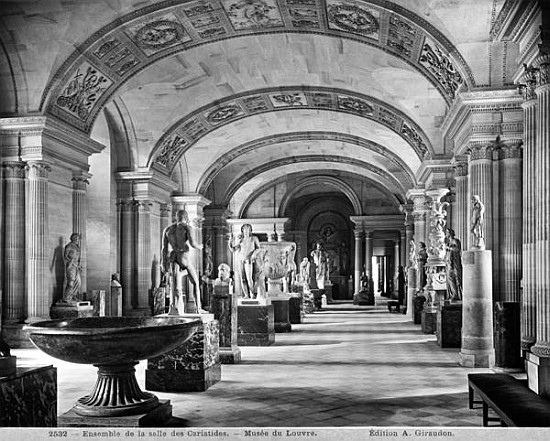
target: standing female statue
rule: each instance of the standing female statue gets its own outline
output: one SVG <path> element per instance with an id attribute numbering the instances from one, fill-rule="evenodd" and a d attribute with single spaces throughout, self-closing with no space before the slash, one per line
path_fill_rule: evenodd
<path id="1" fill-rule="evenodd" d="M 63 302 L 68 303 L 72 303 L 78 300 L 81 287 L 81 267 L 80 263 L 81 255 L 81 250 L 80 243 L 81 237 L 79 233 L 73 233 L 70 238 L 70 243 L 65 246 L 64 251 L 65 277 L 63 295 Z"/>

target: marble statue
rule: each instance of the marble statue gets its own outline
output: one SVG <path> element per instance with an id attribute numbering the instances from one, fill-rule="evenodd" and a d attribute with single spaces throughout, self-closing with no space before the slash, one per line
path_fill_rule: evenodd
<path id="1" fill-rule="evenodd" d="M 236 254 L 238 268 L 237 275 L 241 284 L 242 294 L 243 298 L 256 298 L 257 294 L 255 288 L 258 288 L 259 283 L 264 262 L 263 257 L 259 251 L 261 249 L 259 240 L 256 236 L 252 235 L 252 227 L 249 223 L 241 226 L 241 234 L 235 237 L 232 234 L 229 243 L 230 250 Z"/>
<path id="2" fill-rule="evenodd" d="M 231 280 L 230 275 L 230 269 L 229 265 L 225 263 L 221 263 L 218 267 L 218 277 L 215 279 L 214 284 L 215 286 L 224 285 L 230 285 Z"/>
<path id="3" fill-rule="evenodd" d="M 176 221 L 164 230 L 162 236 L 162 266 L 163 270 L 168 276 L 169 281 L 166 285 L 169 287 L 171 303 L 170 308 L 170 314 L 178 314 L 177 308 L 174 306 L 178 303 L 182 304 L 182 297 L 179 292 L 177 280 L 186 269 L 195 288 L 194 295 L 197 313 L 205 313 L 201 305 L 200 284 L 197 272 L 192 263 L 190 257 L 190 246 L 198 250 L 203 249 L 203 245 L 196 243 L 192 236 L 189 224 L 188 216 L 185 210 L 178 210 L 176 214 Z"/>
<path id="4" fill-rule="evenodd" d="M 323 250 L 320 242 L 316 242 L 316 248 L 311 252 L 311 256 L 315 265 L 316 271 L 316 277 L 317 285 L 319 289 L 324 289 L 327 275 L 327 253 Z"/>
<path id="5" fill-rule="evenodd" d="M 121 287 L 120 278 L 120 274 L 118 273 L 113 273 L 111 276 L 111 281 L 110 285 L 112 289 L 113 287 L 117 288 Z"/>
<path id="6" fill-rule="evenodd" d="M 447 285 L 447 292 L 448 298 L 452 301 L 457 301 L 462 300 L 462 264 L 461 255 L 462 251 L 461 247 L 461 243 L 459 239 L 455 238 L 455 232 L 451 229 L 446 229 L 446 243 L 447 251 L 446 255 Z"/>
<path id="7" fill-rule="evenodd" d="M 471 200 L 472 206 L 471 228 L 470 230 L 474 237 L 473 244 L 473 248 L 478 249 L 485 249 L 484 229 L 485 227 L 484 220 L 485 210 L 485 206 L 481 201 L 479 195 L 474 195 Z"/>
<path id="8" fill-rule="evenodd" d="M 418 264 L 418 260 L 416 248 L 416 244 L 415 244 L 414 240 L 410 240 L 409 245 L 410 245 L 409 256 L 409 267 L 413 268 L 417 268 Z"/>
<path id="9" fill-rule="evenodd" d="M 304 257 L 301 262 L 300 265 L 300 271 L 299 273 L 300 277 L 300 281 L 304 286 L 305 288 L 308 284 L 309 280 L 310 267 L 310 263 L 308 257 Z"/>
<path id="10" fill-rule="evenodd" d="M 70 242 L 65 246 L 63 255 L 65 270 L 63 297 L 62 301 L 65 303 L 74 303 L 79 299 L 81 286 L 81 245 L 80 247 L 81 235 L 78 233 L 73 233 L 70 237 Z"/>

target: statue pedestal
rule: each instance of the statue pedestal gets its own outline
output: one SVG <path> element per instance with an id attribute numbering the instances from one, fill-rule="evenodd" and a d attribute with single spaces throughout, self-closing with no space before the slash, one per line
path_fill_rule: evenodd
<path id="1" fill-rule="evenodd" d="M 237 341 L 239 346 L 269 346 L 275 342 L 274 313 L 274 307 L 270 304 L 248 304 L 244 303 L 238 304 L 237 311 Z"/>
<path id="2" fill-rule="evenodd" d="M 0 377 L 3 377 L 15 374 L 16 372 L 16 357 L 14 356 L 8 356 L 4 357 L 0 357 Z"/>
<path id="3" fill-rule="evenodd" d="M 104 417 L 84 416 L 78 415 L 73 408 L 59 417 L 59 426 L 62 427 L 157 427 L 166 424 L 172 417 L 172 407 L 169 400 L 159 400 L 159 405 L 153 409 L 146 413 L 142 414 L 123 416 L 114 416 Z"/>
<path id="4" fill-rule="evenodd" d="M 526 353 L 526 362 L 525 362 L 528 379 L 528 384 L 529 388 L 538 394 L 547 398 L 550 397 L 550 358 L 544 357 L 546 358 L 540 357 L 530 352 Z"/>
<path id="5" fill-rule="evenodd" d="M 413 323 L 416 324 L 421 324 L 422 322 L 422 313 L 424 305 L 426 301 L 425 297 L 421 295 L 417 295 L 417 296 L 413 298 Z"/>
<path id="6" fill-rule="evenodd" d="M 495 341 L 495 368 L 501 371 L 514 372 L 518 372 L 523 371 L 524 367 L 521 355 L 521 345 L 520 314 L 521 306 L 519 302 L 497 302 L 495 305 L 494 317 Z"/>
<path id="7" fill-rule="evenodd" d="M 368 292 L 367 290 L 363 290 L 353 296 L 353 304 L 360 305 L 375 305 L 375 303 L 374 292 Z"/>
<path id="8" fill-rule="evenodd" d="M 462 303 L 446 303 L 441 305 L 437 313 L 437 342 L 440 347 L 445 348 L 461 348 L 462 312 Z"/>
<path id="9" fill-rule="evenodd" d="M 459 364 L 466 367 L 493 367 L 495 360 L 495 353 L 493 343 L 493 315 L 492 292 L 492 258 L 490 250 L 469 250 L 462 253 L 463 267 L 463 311 L 462 344 L 459 356 Z"/>
<path id="10" fill-rule="evenodd" d="M 433 309 L 428 309 L 424 308 L 421 313 L 421 320 L 422 332 L 425 334 L 435 334 L 437 327 L 437 310 Z"/>
<path id="11" fill-rule="evenodd" d="M 204 391 L 221 380 L 221 364 L 219 356 L 219 325 L 213 314 L 183 314 L 179 317 L 194 318 L 202 318 L 202 324 L 195 333 L 185 344 L 162 355 L 148 360 L 145 380 L 146 390 L 168 392 L 191 392 Z"/>
<path id="12" fill-rule="evenodd" d="M 334 303 L 333 294 L 333 285 L 330 281 L 326 283 L 325 284 L 324 286 L 326 298 L 327 300 L 327 304 L 330 303 Z"/>
<path id="13" fill-rule="evenodd" d="M 57 370 L 52 365 L 37 367 L 18 367 L 12 375 L 0 376 L 0 427 L 57 427 Z"/>
<path id="14" fill-rule="evenodd" d="M 414 301 L 416 292 L 417 278 L 417 269 L 414 267 L 409 267 L 407 270 L 407 289 L 406 312 L 406 316 L 410 319 L 414 321 L 415 308 Z"/>
<path id="15" fill-rule="evenodd" d="M 213 292 L 211 299 L 210 311 L 219 323 L 219 349 L 220 359 L 222 364 L 235 364 L 241 362 L 241 351 L 237 344 L 237 304 L 235 296 L 229 293 L 229 284 L 219 284 L 213 286 Z"/>
<path id="16" fill-rule="evenodd" d="M 313 298 L 313 306 L 315 311 L 323 309 L 322 308 L 322 296 L 324 293 L 324 289 L 311 289 L 310 292 Z"/>
<path id="17" fill-rule="evenodd" d="M 289 301 L 289 320 L 291 324 L 299 324 L 303 322 L 302 318 L 303 312 L 303 297 L 301 293 L 291 293 Z"/>
<path id="18" fill-rule="evenodd" d="M 68 319 L 73 318 L 88 317 L 93 316 L 94 312 L 94 308 L 90 301 L 82 301 L 80 302 L 76 302 L 75 304 L 57 303 L 50 308 L 50 315 L 51 319 Z"/>
<path id="19" fill-rule="evenodd" d="M 289 304 L 290 296 L 284 295 L 285 294 L 274 297 L 270 297 L 271 304 L 273 305 L 274 311 L 274 328 L 276 333 L 283 333 L 291 331 L 291 324 L 289 318 Z"/>

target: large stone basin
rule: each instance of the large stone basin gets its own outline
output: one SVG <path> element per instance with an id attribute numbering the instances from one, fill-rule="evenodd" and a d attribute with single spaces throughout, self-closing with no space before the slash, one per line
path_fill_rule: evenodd
<path id="1" fill-rule="evenodd" d="M 152 358 L 184 344 L 194 333 L 201 323 L 199 319 L 165 316 L 167 317 L 95 317 L 42 321 L 25 326 L 32 344 L 53 357 L 73 363 L 92 364 L 98 367 L 98 378 L 92 394 L 79 399 L 75 407 L 75 413 L 87 416 L 107 416 L 130 415 L 145 413 L 159 405 L 157 397 L 150 393 L 141 391 L 136 381 L 134 365 L 140 360 Z"/>

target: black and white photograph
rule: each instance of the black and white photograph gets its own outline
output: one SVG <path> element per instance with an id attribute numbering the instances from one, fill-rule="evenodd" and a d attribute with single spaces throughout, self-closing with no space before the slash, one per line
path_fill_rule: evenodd
<path id="1" fill-rule="evenodd" d="M 18 441 L 230 441 L 549 440 L 550 423 L 550 0 L 0 0 L 0 439 Z"/>

